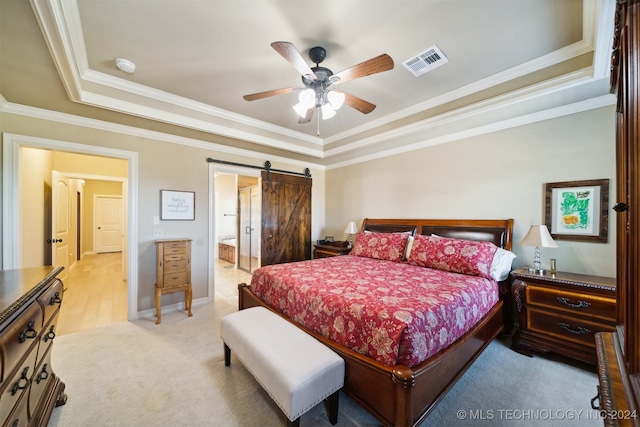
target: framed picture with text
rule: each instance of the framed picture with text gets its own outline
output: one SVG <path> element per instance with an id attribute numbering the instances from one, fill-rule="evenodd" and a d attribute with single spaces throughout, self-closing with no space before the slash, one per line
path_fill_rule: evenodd
<path id="1" fill-rule="evenodd" d="M 189 191 L 160 190 L 161 208 L 160 220 L 195 220 L 195 192 Z"/>
<path id="2" fill-rule="evenodd" d="M 601 179 L 593 180 L 547 183 L 545 195 L 545 223 L 554 239 L 604 243 L 608 242 L 608 219 L 609 179 Z"/>

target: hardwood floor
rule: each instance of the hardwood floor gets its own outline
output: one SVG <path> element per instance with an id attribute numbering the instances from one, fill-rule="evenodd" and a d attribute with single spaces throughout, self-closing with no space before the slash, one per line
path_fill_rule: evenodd
<path id="1" fill-rule="evenodd" d="M 58 322 L 58 334 L 63 335 L 127 320 L 127 281 L 121 279 L 121 252 L 85 255 L 69 273 L 68 277 L 64 284 L 65 288 L 64 298 Z"/>
<path id="2" fill-rule="evenodd" d="M 68 277 L 64 284 L 65 288 L 64 298 L 57 327 L 57 334 L 63 335 L 127 320 L 127 281 L 121 279 L 121 252 L 85 255 L 69 273 Z M 215 269 L 215 284 L 216 298 L 225 298 L 233 302 L 237 302 L 237 285 L 243 282 L 250 283 L 251 275 L 235 268 L 233 264 L 217 259 Z"/>

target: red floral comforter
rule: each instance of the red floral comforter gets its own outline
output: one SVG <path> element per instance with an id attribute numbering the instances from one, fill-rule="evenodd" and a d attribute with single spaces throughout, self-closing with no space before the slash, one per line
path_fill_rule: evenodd
<path id="1" fill-rule="evenodd" d="M 472 327 L 495 305 L 499 298 L 497 282 L 483 277 L 466 275 L 395 262 L 346 255 L 263 267 L 254 272 L 251 284 L 253 292 L 271 306 L 286 316 L 336 342 L 389 366 L 400 364 L 412 367 L 448 346 Z"/>

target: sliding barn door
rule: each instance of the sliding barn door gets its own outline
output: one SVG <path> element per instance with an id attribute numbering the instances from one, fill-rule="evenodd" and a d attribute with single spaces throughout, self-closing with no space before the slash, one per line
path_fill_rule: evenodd
<path id="1" fill-rule="evenodd" d="M 262 217 L 261 246 L 261 266 L 311 259 L 311 178 L 262 171 Z"/>

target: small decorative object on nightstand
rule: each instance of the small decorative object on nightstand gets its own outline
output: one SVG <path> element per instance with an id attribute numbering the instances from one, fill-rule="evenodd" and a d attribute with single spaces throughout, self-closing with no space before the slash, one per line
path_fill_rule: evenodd
<path id="1" fill-rule="evenodd" d="M 594 335 L 599 332 L 615 330 L 616 320 L 616 279 L 611 278 L 562 272 L 550 273 L 531 273 L 527 267 L 514 270 L 511 274 L 515 280 L 512 286 L 512 292 L 519 318 L 519 326 L 513 338 L 512 349 L 520 353 L 531 356 L 533 351 L 544 352 L 550 351 L 592 364 L 597 364 Z"/>
<path id="2" fill-rule="evenodd" d="M 350 249 L 353 245 L 353 235 L 358 233 L 358 230 L 356 225 L 354 221 L 350 221 L 344 231 L 344 233 L 348 235 L 348 246 Z"/>
<path id="3" fill-rule="evenodd" d="M 552 248 L 556 248 L 558 247 L 549 232 L 546 225 L 532 225 L 525 237 L 521 240 L 521 245 L 526 246 L 535 246 L 534 261 L 534 267 L 529 269 L 531 272 L 543 275 L 544 271 L 541 267 L 540 256 L 540 247 Z"/>
<path id="4" fill-rule="evenodd" d="M 351 247 L 348 246 L 348 242 L 344 241 L 337 241 L 331 242 L 321 241 L 321 243 L 314 245 L 314 249 L 313 258 L 323 258 L 348 254 L 351 250 Z"/>

